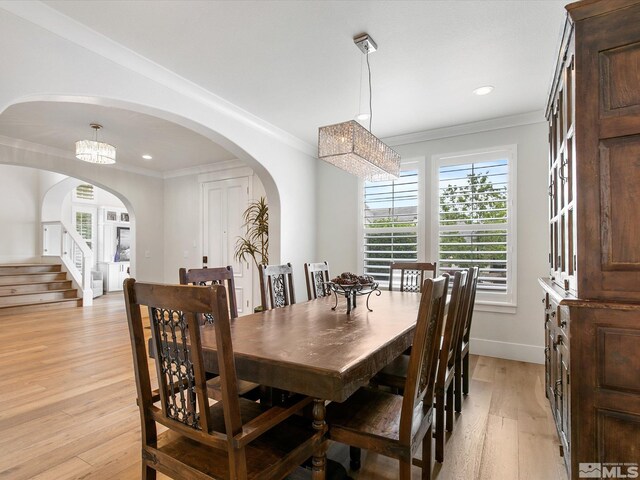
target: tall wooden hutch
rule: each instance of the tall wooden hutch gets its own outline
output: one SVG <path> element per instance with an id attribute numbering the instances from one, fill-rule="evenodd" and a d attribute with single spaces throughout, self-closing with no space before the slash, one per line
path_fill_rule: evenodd
<path id="1" fill-rule="evenodd" d="M 549 125 L 549 211 L 550 277 L 539 279 L 544 291 L 545 319 L 546 393 L 552 408 L 570 478 L 579 479 L 579 463 L 640 463 L 640 0 L 585 0 L 567 6 L 568 15 L 547 110 Z M 626 466 L 621 466 L 619 472 L 624 474 Z"/>

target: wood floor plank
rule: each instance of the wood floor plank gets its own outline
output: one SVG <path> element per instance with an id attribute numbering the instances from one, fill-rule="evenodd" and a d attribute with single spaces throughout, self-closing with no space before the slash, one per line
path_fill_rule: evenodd
<path id="1" fill-rule="evenodd" d="M 518 443 L 518 435 L 517 420 L 490 414 L 488 417 L 487 428 L 484 441 L 481 465 L 478 478 L 495 479 L 511 479 L 519 478 Z"/>

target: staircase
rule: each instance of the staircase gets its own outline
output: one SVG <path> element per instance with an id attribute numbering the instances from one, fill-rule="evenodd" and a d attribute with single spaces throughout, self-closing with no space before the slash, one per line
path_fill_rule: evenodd
<path id="1" fill-rule="evenodd" d="M 77 289 L 72 288 L 72 281 L 67 279 L 67 274 L 63 272 L 60 264 L 8 264 L 0 266 L 0 316 L 5 315 L 46 310 L 57 308 L 65 308 L 82 306 L 82 299 L 77 296 Z"/>

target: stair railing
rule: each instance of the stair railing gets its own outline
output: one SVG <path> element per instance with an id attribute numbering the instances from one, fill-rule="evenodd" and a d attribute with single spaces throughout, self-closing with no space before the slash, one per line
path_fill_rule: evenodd
<path id="1" fill-rule="evenodd" d="M 93 253 L 83 238 L 79 235 L 75 229 L 70 228 L 61 221 L 48 221 L 41 222 L 42 232 L 42 256 L 59 256 L 67 270 L 71 275 L 75 283 L 82 289 L 83 305 L 88 306 L 92 304 L 93 296 L 91 277 L 91 271 L 93 264 Z"/>

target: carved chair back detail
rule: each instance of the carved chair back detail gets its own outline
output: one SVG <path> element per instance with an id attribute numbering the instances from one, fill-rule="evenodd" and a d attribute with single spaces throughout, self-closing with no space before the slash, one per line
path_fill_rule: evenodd
<path id="1" fill-rule="evenodd" d="M 425 272 L 430 272 L 432 278 L 435 278 L 436 270 L 436 263 L 412 262 L 395 262 L 390 264 L 389 283 L 389 291 L 393 290 L 394 282 L 394 271 L 400 270 L 400 280 L 399 291 L 415 292 L 417 293 L 421 291 L 425 278 Z"/>
<path id="2" fill-rule="evenodd" d="M 304 263 L 305 276 L 308 296 L 309 300 L 315 299 L 319 297 L 323 297 L 332 294 L 326 283 L 330 281 L 329 267 L 326 261 L 319 263 Z"/>
<path id="3" fill-rule="evenodd" d="M 259 265 L 261 297 L 262 305 L 265 310 L 287 306 L 295 303 L 295 298 L 293 280 L 293 270 L 290 262 L 285 265 Z"/>
<path id="4" fill-rule="evenodd" d="M 203 268 L 190 269 L 180 268 L 179 273 L 180 285 L 189 285 L 189 284 L 202 286 L 211 285 L 223 285 L 226 287 L 229 306 L 229 313 L 231 318 L 237 318 L 238 314 L 236 298 L 234 275 L 232 266 L 225 267 Z M 207 313 L 205 321 L 211 323 L 211 317 Z"/>

